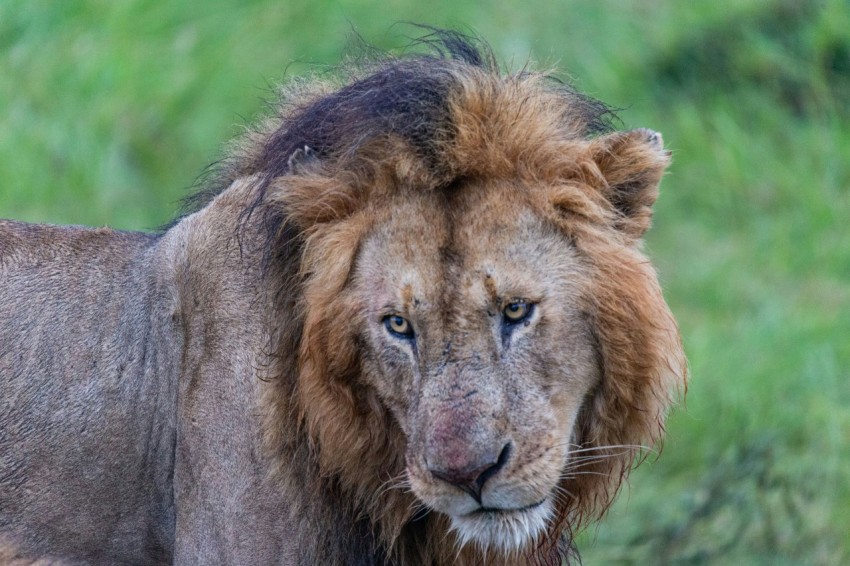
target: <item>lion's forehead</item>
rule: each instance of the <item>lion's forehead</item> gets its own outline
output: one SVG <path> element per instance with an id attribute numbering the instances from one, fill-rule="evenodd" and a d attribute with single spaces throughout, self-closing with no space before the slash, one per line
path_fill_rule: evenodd
<path id="1" fill-rule="evenodd" d="M 394 202 L 367 237 L 358 260 L 357 270 L 366 286 L 389 301 L 418 301 L 419 305 L 435 305 L 451 300 L 477 304 L 490 303 L 504 295 L 543 295 L 564 288 L 579 272 L 574 250 L 562 235 L 550 227 L 522 197 L 520 186 L 480 182 L 472 187 L 464 187 L 461 198 L 452 199 L 440 194 L 414 194 Z"/>

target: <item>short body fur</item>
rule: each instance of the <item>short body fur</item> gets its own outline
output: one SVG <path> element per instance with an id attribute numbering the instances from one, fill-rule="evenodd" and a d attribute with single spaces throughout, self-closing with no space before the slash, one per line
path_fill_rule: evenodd
<path id="1" fill-rule="evenodd" d="M 606 107 L 539 73 L 500 74 L 487 51 L 457 33 L 435 32 L 436 53 L 365 64 L 346 85 L 315 81 L 297 84 L 283 95 L 279 113 L 236 145 L 196 203 L 197 209 L 159 236 L 0 221 L 0 536 L 24 555 L 110 563 L 455 564 L 557 564 L 571 555 L 573 530 L 601 517 L 638 454 L 660 441 L 672 395 L 685 387 L 686 368 L 678 331 L 640 244 L 669 154 L 653 131 L 611 132 Z"/>

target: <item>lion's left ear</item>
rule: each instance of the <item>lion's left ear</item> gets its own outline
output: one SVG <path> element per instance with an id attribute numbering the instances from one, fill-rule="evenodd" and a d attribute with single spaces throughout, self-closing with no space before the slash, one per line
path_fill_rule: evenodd
<path id="1" fill-rule="evenodd" d="M 590 156 L 604 179 L 604 183 L 601 189 L 606 199 L 611 203 L 618 213 L 616 226 L 629 236 L 635 239 L 642 237 L 650 225 L 653 205 L 658 195 L 658 186 L 661 178 L 670 161 L 670 153 L 664 149 L 662 137 L 660 133 L 647 129 L 638 129 L 624 132 L 619 132 L 599 137 L 591 141 Z"/>

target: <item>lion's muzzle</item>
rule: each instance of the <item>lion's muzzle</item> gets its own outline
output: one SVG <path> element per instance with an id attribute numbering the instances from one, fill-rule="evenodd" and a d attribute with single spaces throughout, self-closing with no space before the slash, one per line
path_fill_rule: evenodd
<path id="1" fill-rule="evenodd" d="M 504 470 L 513 452 L 513 443 L 505 431 L 506 416 L 501 409 L 504 405 L 502 393 L 496 387 L 487 387 L 481 372 L 458 363 L 445 369 L 439 376 L 435 376 L 425 385 L 420 417 L 420 443 L 422 472 L 429 475 L 436 488 L 461 495 L 452 486 L 467 494 L 480 506 L 488 506 L 481 501 L 485 484 Z"/>
<path id="2" fill-rule="evenodd" d="M 413 433 L 407 455 L 408 478 L 415 495 L 431 509 L 449 516 L 454 530 L 463 544 L 473 541 L 485 547 L 517 549 L 543 531 L 552 515 L 553 495 L 563 464 L 563 450 L 559 445 L 560 434 L 554 420 L 545 413 L 545 400 L 512 384 L 514 374 L 499 365 L 484 365 L 473 353 L 460 360 L 434 364 L 438 369 L 424 379 L 410 429 Z M 533 415 L 533 418 L 517 418 L 518 415 Z"/>

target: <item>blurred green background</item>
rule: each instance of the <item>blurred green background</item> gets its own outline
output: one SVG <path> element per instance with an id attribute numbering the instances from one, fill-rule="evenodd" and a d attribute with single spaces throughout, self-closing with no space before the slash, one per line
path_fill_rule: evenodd
<path id="1" fill-rule="evenodd" d="M 149 2 L 53 0 L 1 0 L 0 5 L 0 216 L 38 222 L 103 224 L 130 229 L 153 229 L 168 222 L 204 167 L 220 155 L 222 144 L 255 118 L 281 78 L 319 71 L 341 59 L 353 28 L 377 47 L 399 49 L 417 30 L 393 22 L 409 21 L 472 29 L 489 40 L 507 67 L 554 67 L 580 89 L 620 108 L 623 126 L 660 129 L 674 155 L 647 243 L 681 327 L 693 374 L 686 404 L 673 414 L 662 456 L 639 467 L 604 523 L 580 537 L 584 564 L 850 564 L 850 4 L 847 0 L 682 2 L 670 0 L 640 2 L 527 0 L 524 4 L 398 0 L 294 2 L 227 0 Z"/>

